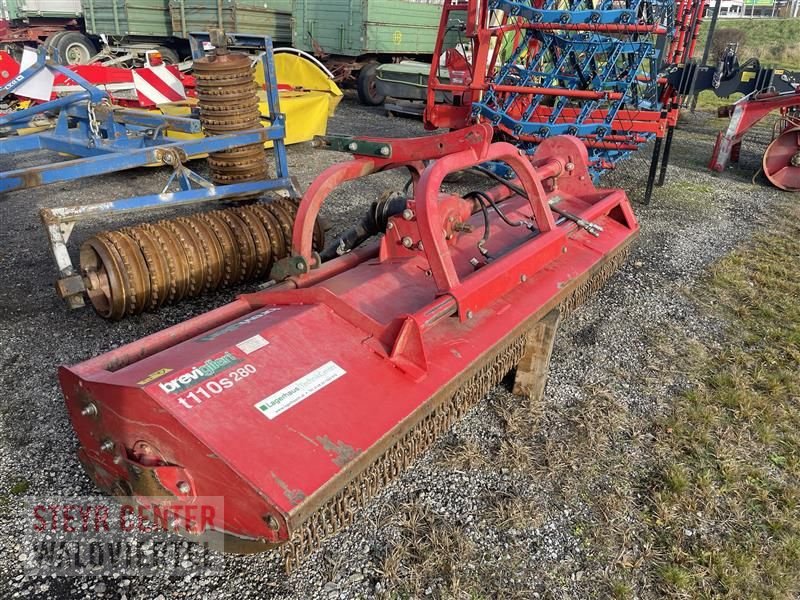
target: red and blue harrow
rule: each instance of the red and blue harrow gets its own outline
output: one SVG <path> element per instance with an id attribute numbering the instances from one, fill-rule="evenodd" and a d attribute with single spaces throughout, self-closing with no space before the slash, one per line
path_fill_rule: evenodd
<path id="1" fill-rule="evenodd" d="M 445 3 L 435 55 L 446 55 L 447 78 L 440 77 L 440 65 L 431 66 L 425 120 L 429 128 L 456 128 L 478 121 L 488 121 L 504 139 L 508 139 L 528 153 L 544 140 L 554 135 L 568 134 L 581 138 L 588 148 L 592 174 L 599 175 L 655 139 L 655 147 L 646 197 L 650 196 L 655 179 L 662 138 L 669 138 L 662 172 L 666 167 L 672 129 L 676 124 L 681 98 L 665 76 L 666 69 L 693 53 L 705 1 L 639 0 L 628 2 L 577 2 L 492 0 L 489 4 L 475 0 L 452 0 Z M 446 93 L 453 102 L 436 104 L 434 100 Z"/>

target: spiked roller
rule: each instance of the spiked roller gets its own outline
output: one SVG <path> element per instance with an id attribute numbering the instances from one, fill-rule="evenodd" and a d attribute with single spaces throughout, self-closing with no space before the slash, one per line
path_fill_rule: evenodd
<path id="1" fill-rule="evenodd" d="M 620 265 L 639 228 L 623 191 L 594 188 L 589 174 L 587 148 L 575 137 L 553 137 L 542 142 L 532 161 L 508 143 L 491 143 L 491 127 L 480 124 L 454 133 L 407 140 L 337 140 L 341 146 L 364 148 L 365 154 L 326 169 L 311 185 L 300 204 L 292 240 L 292 253 L 272 267 L 277 285 L 79 365 L 60 369 L 60 380 L 80 445 L 79 457 L 97 486 L 114 493 L 138 498 L 158 496 L 165 503 L 224 495 L 224 517 L 213 530 L 186 523 L 196 537 L 222 537 L 229 551 L 259 551 L 280 547 L 288 569 L 294 566 L 327 536 L 347 525 L 372 494 L 392 480 L 512 369 L 523 356 L 529 331 L 556 308 L 567 314 L 605 281 Z M 395 167 L 409 170 L 414 180 L 413 195 L 370 210 L 370 222 L 381 224 L 384 234 L 375 241 L 348 247 L 346 235 L 337 242 L 336 258 L 323 262 L 312 248 L 315 219 L 328 194 L 343 182 Z M 461 197 L 440 191 L 444 176 L 489 161 L 507 163 L 517 178 Z"/>
<path id="2" fill-rule="evenodd" d="M 245 54 L 228 52 L 226 44 L 216 47 L 212 55 L 195 60 L 193 64 L 200 110 L 200 119 L 207 135 L 221 135 L 258 128 L 261 124 L 254 70 L 250 57 Z M 263 144 L 258 143 L 209 154 L 209 164 L 214 182 L 220 184 L 256 181 L 267 178 L 267 162 Z"/>
<path id="3" fill-rule="evenodd" d="M 164 305 L 242 283 L 265 279 L 275 261 L 287 256 L 291 243 L 291 233 L 297 210 L 296 202 L 283 198 L 274 198 L 263 202 L 135 226 L 116 231 L 105 231 L 90 237 L 81 247 L 80 255 L 82 276 L 90 301 L 100 316 L 113 320 L 147 311 L 154 311 Z M 324 238 L 322 226 L 316 223 L 314 235 L 315 250 L 321 248 Z"/>

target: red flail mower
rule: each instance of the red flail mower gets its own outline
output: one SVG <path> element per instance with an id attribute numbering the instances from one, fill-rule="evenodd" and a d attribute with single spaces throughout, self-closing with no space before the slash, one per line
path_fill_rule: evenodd
<path id="1" fill-rule="evenodd" d="M 548 360 L 541 348 L 541 325 L 557 311 L 566 314 L 602 285 L 623 260 L 639 229 L 624 191 L 596 188 L 591 181 L 586 146 L 576 138 L 562 135 L 542 141 L 532 159 L 507 142 L 492 143 L 492 127 L 480 123 L 452 133 L 413 139 L 326 138 L 329 145 L 353 152 L 354 158 L 324 170 L 305 193 L 297 212 L 290 256 L 277 263 L 271 275 L 275 283 L 265 290 L 239 297 L 232 303 L 78 365 L 60 369 L 60 379 L 80 446 L 79 457 L 96 484 L 110 493 L 151 504 L 190 503 L 201 497 L 224 497 L 224 515 L 203 531 L 197 522 L 184 523 L 191 536 L 222 539 L 225 551 L 261 551 L 280 546 L 288 569 L 317 547 L 321 539 L 347 525 L 369 497 L 397 475 L 521 361 Z M 374 204 L 365 220 L 320 254 L 312 250 L 316 217 L 330 192 L 345 182 L 390 169 L 407 169 L 414 184 Z M 494 162 L 505 163 L 516 177 L 463 196 L 440 191 L 446 175 Z"/>

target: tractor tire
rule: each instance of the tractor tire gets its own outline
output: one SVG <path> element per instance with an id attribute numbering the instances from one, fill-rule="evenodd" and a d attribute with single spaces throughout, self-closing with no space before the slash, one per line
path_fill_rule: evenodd
<path id="1" fill-rule="evenodd" d="M 178 53 L 174 50 L 165 46 L 158 46 L 154 49 L 160 52 L 164 64 L 169 65 L 178 65 L 181 61 Z"/>
<path id="2" fill-rule="evenodd" d="M 57 49 L 59 54 L 59 63 L 66 65 L 74 65 L 87 64 L 93 56 L 97 53 L 97 49 L 94 44 L 88 37 L 81 33 L 76 31 L 69 31 L 56 34 L 50 46 Z"/>
<path id="3" fill-rule="evenodd" d="M 360 70 L 357 80 L 357 90 L 359 101 L 363 104 L 369 106 L 378 106 L 384 103 L 385 96 L 378 94 L 377 87 L 377 69 L 380 65 L 376 62 L 369 63 Z"/>

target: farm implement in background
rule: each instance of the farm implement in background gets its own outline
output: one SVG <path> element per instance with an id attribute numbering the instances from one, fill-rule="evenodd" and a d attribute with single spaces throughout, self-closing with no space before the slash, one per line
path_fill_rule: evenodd
<path id="1" fill-rule="evenodd" d="M 263 275 L 273 261 L 285 255 L 299 192 L 289 175 L 284 140 L 286 131 L 272 59 L 271 39 L 249 36 L 215 34 L 215 52 L 205 57 L 200 43 L 209 37 L 200 33 L 192 37 L 196 52 L 194 64 L 199 117 L 182 117 L 112 105 L 110 94 L 85 80 L 79 73 L 50 61 L 41 50 L 35 63 L 4 85 L 0 95 L 27 90 L 62 75 L 82 90 L 0 116 L 0 126 L 7 136 L 0 140 L 0 155 L 12 155 L 45 149 L 76 158 L 0 172 L 0 192 L 8 192 L 152 165 L 164 165 L 174 170 L 161 190 L 153 194 L 88 205 L 41 209 L 41 216 L 59 272 L 56 289 L 72 309 L 83 305 L 86 294 L 101 317 L 116 319 Z M 165 207 L 254 198 L 281 190 L 289 198 L 232 209 L 93 235 L 81 248 L 79 269 L 73 263 L 66 245 L 76 223 L 91 218 L 157 210 Z M 226 43 L 231 38 L 241 45 L 265 48 L 262 59 L 269 124 L 264 128 L 250 56 L 227 52 Z M 209 154 L 210 181 L 183 164 L 192 156 Z M 274 176 L 269 176 L 264 144 L 273 143 Z M 18 134 L 41 122 L 42 117 L 53 125 L 23 136 Z M 188 139 L 170 139 L 169 133 L 184 134 Z"/>
<path id="2" fill-rule="evenodd" d="M 667 67 L 688 58 L 694 50 L 705 1 L 640 0 L 622 5 L 612 2 L 575 2 L 567 4 L 546 0 L 532 2 L 500 0 L 484 3 L 473 0 L 450 0 L 445 2 L 435 54 L 444 58 L 445 81 L 439 64 L 431 65 L 424 118 L 427 128 L 462 127 L 479 120 L 489 122 L 504 139 L 509 139 L 527 153 L 550 136 L 564 134 L 578 136 L 588 147 L 592 174 L 597 176 L 655 139 L 654 150 L 644 200 L 649 202 L 661 158 L 662 179 L 666 167 L 681 99 L 677 89 L 661 76 Z M 446 94 L 451 101 L 437 104 L 435 98 Z M 446 46 L 455 38 L 459 44 L 455 48 Z"/>
<path id="3" fill-rule="evenodd" d="M 757 59 L 751 59 L 739 64 L 736 44 L 730 44 L 716 65 L 702 66 L 691 62 L 673 70 L 669 75 L 669 79 L 684 90 L 686 97 L 704 91 L 713 91 L 718 97 L 725 98 L 735 94 L 742 94 L 741 98 L 729 106 L 723 107 L 718 111 L 720 117 L 730 117 L 729 127 L 718 135 L 709 165 L 713 171 L 723 172 L 731 162 L 738 163 L 743 139 L 748 132 L 764 118 L 776 111 L 781 115 L 774 125 L 772 142 L 765 149 L 762 160 L 762 169 L 766 177 L 774 186 L 787 191 L 800 191 L 800 72 L 762 66 Z"/>
<path id="4" fill-rule="evenodd" d="M 109 102 L 115 106 L 152 110 L 169 115 L 190 117 L 197 112 L 196 78 L 190 73 L 191 61 L 184 63 L 185 70 L 164 62 L 159 51 L 148 52 L 146 66 L 132 69 L 97 63 L 86 65 L 70 65 L 67 69 L 93 86 L 108 94 Z M 343 94 L 334 82 L 331 74 L 316 62 L 299 54 L 284 52 L 274 54 L 273 61 L 282 112 L 285 116 L 286 134 L 283 142 L 287 145 L 312 140 L 314 136 L 326 134 L 328 118 L 333 115 Z M 24 94 L 33 92 L 32 86 L 23 86 L 5 97 L 2 107 L 8 112 L 85 90 L 64 71 L 56 73 L 50 86 L 37 86 L 35 99 Z M 268 126 L 270 111 L 266 94 L 266 86 L 262 57 L 253 53 L 256 81 L 259 85 L 259 108 L 264 126 Z M 0 51 L 0 85 L 5 85 L 20 74 L 21 64 L 7 53 Z M 201 137 L 201 133 L 189 133 L 177 130 L 167 130 L 167 137 L 179 139 L 190 137 Z M 54 126 L 55 119 L 39 114 L 38 126 Z M 34 63 L 25 56 L 22 63 L 27 65 Z M 43 51 L 52 54 L 56 53 L 51 48 Z M 25 54 L 35 54 L 30 50 Z"/>
<path id="5" fill-rule="evenodd" d="M 782 117 L 775 130 L 775 139 L 765 153 L 762 167 L 770 182 L 783 189 L 796 190 L 800 184 L 797 139 L 798 73 L 762 67 L 755 59 L 739 65 L 732 47 L 717 65 L 702 66 L 692 59 L 706 2 L 702 0 L 639 1 L 623 5 L 606 2 L 599 3 L 495 0 L 486 4 L 474 0 L 451 0 L 445 3 L 434 55 L 440 59 L 427 67 L 413 62 L 382 66 L 377 73 L 380 93 L 412 102 L 387 104 L 387 111 L 421 113 L 428 128 L 456 128 L 482 121 L 492 124 L 498 134 L 528 152 L 549 136 L 567 133 L 582 138 L 588 147 L 594 176 L 600 175 L 653 141 L 653 147 L 643 201 L 649 202 L 654 186 L 665 182 L 674 131 L 681 107 L 702 90 L 711 90 L 723 98 L 735 93 L 747 94 L 730 109 L 733 116 L 729 130 L 719 136 L 710 167 L 722 171 L 730 159 L 737 160 L 741 140 L 750 127 L 772 111 L 780 109 Z"/>

